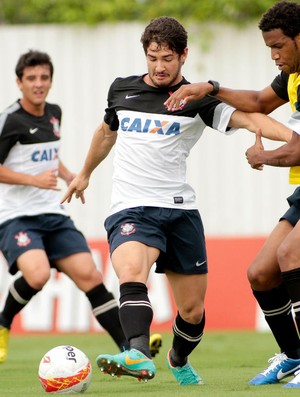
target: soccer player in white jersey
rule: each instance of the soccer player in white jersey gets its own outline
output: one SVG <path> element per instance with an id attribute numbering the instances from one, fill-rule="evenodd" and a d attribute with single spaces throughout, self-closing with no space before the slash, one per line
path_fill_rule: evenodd
<path id="1" fill-rule="evenodd" d="M 54 267 L 69 276 L 90 301 L 93 312 L 98 322 L 107 330 L 121 350 L 126 347 L 128 343 L 120 324 L 118 304 L 114 297 L 105 287 L 102 275 L 97 269 L 84 236 L 76 227 L 60 203 L 60 194 L 57 183 L 60 176 L 68 185 L 75 176 L 63 164 L 59 157 L 61 110 L 59 106 L 46 102 L 46 98 L 51 87 L 53 72 L 53 65 L 49 55 L 38 51 L 29 51 L 20 57 L 16 66 L 17 84 L 23 96 L 4 111 L 0 117 L 0 248 L 8 263 L 10 274 L 16 274 L 19 270 L 21 274 L 11 285 L 0 316 L 0 363 L 6 362 L 10 328 L 16 314 L 43 288 L 50 276 L 50 267 Z M 154 334 L 151 347 L 154 356 L 158 351 L 161 342 L 160 335 Z"/>
<path id="2" fill-rule="evenodd" d="M 129 375 L 146 381 L 155 377 L 156 369 L 149 351 L 149 330 L 153 315 L 146 284 L 150 269 L 155 264 L 157 272 L 166 274 L 172 290 L 177 307 L 177 313 L 173 325 L 173 343 L 167 355 L 167 365 L 180 385 L 201 385 L 203 380 L 193 368 L 188 357 L 202 339 L 205 323 L 204 301 L 207 283 L 207 260 L 203 225 L 196 205 L 195 192 L 186 179 L 186 159 L 207 125 L 229 135 L 232 128 L 245 127 L 255 132 L 260 125 L 264 135 L 283 140 L 291 137 L 291 131 L 263 115 L 247 115 L 211 97 L 207 97 L 173 113 L 165 108 L 164 103 L 172 92 L 188 82 L 182 75 L 181 69 L 187 58 L 187 32 L 175 18 L 159 17 L 150 22 L 143 33 L 141 40 L 146 57 L 148 72 L 143 75 L 116 79 L 110 87 L 104 120 L 96 130 L 82 170 L 70 185 L 61 202 L 70 201 L 73 195 L 85 202 L 84 191 L 88 185 L 91 173 L 105 158 L 115 143 L 113 184 L 110 216 L 105 221 L 113 266 L 120 282 L 120 320 L 126 336 L 130 343 L 128 350 L 116 355 L 100 354 L 96 361 L 101 370 L 114 376 Z"/>
<path id="3" fill-rule="evenodd" d="M 290 376 L 296 375 L 282 387 L 289 388 L 300 388 L 300 252 L 299 248 L 300 228 L 300 188 L 298 187 L 292 196 L 288 198 L 289 208 L 271 233 L 266 242 L 249 267 L 248 272 L 248 277 L 253 293 L 280 348 L 280 353 L 269 359 L 269 364 L 267 368 L 250 380 L 251 385 L 261 385 L 277 383 Z M 294 131 L 293 136 L 289 143 L 274 151 L 264 151 L 259 134 L 254 146 L 247 151 L 248 162 L 254 168 L 261 169 L 264 164 L 272 166 L 290 167 L 290 183 L 300 185 L 300 24 L 300 2 L 281 1 L 277 3 L 264 14 L 259 23 L 265 43 L 271 50 L 271 56 L 281 72 L 270 85 L 259 91 L 251 90 L 236 90 L 223 87 L 219 87 L 217 97 L 243 111 L 259 111 L 267 114 L 286 103 L 290 104 L 292 112 L 287 125 Z M 183 106 L 193 100 L 199 100 L 209 93 L 212 86 L 206 82 L 183 86 L 166 100 L 166 106 L 170 109 L 176 109 Z M 295 321 L 293 316 L 292 305 L 295 313 Z"/>

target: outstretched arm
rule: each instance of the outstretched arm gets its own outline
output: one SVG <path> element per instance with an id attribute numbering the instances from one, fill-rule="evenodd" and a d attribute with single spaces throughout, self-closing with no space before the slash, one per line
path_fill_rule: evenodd
<path id="1" fill-rule="evenodd" d="M 102 124 L 95 130 L 93 138 L 87 155 L 83 166 L 80 172 L 73 180 L 70 184 L 67 191 L 60 202 L 62 203 L 66 201 L 70 203 L 74 194 L 76 198 L 80 198 L 82 203 L 85 203 L 84 191 L 88 186 L 90 177 L 95 168 L 106 158 L 115 143 L 117 138 L 117 134 L 115 131 L 111 131 L 108 125 L 103 121 Z"/>
<path id="2" fill-rule="evenodd" d="M 270 85 L 260 91 L 250 90 L 240 90 L 221 87 L 220 86 L 219 91 L 214 97 L 240 110 L 247 112 L 258 112 L 268 114 L 278 107 L 286 103 L 283 99 L 279 98 Z M 204 82 L 199 83 L 195 83 L 183 85 L 170 96 L 164 104 L 169 111 L 174 111 L 184 107 L 184 106 L 190 102 L 200 100 L 205 96 L 211 94 L 213 87 L 210 83 Z"/>
<path id="3" fill-rule="evenodd" d="M 239 128 L 244 128 L 250 131 L 255 133 L 259 130 L 261 130 L 262 136 L 269 139 L 277 141 L 283 141 L 287 142 L 291 140 L 292 136 L 292 130 L 291 130 L 283 124 L 272 118 L 266 115 L 259 113 L 247 113 L 237 110 L 232 113 L 229 125 L 230 127 Z"/>

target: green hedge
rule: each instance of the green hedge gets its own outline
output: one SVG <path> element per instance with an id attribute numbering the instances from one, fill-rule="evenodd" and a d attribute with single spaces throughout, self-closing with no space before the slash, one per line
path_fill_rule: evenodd
<path id="1" fill-rule="evenodd" d="M 204 22 L 222 22 L 238 24 L 242 25 L 248 22 L 259 19 L 264 12 L 277 1 L 272 0 L 0 0 L 0 24 L 15 24 L 74 23 L 95 24 L 103 22 L 136 21 L 147 21 L 155 17 L 162 15 L 167 15 L 180 19 L 180 21 L 189 20 Z"/>

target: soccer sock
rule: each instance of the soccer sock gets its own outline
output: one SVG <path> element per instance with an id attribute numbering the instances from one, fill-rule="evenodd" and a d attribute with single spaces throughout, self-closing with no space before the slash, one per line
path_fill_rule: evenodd
<path id="1" fill-rule="evenodd" d="M 9 329 L 16 314 L 22 310 L 34 295 L 40 291 L 31 287 L 27 282 L 23 276 L 15 280 L 11 285 L 2 311 L 0 317 L 0 324 Z"/>
<path id="2" fill-rule="evenodd" d="M 295 268 L 297 269 L 289 270 L 291 271 L 282 272 L 282 278 L 285 284 L 292 302 L 293 310 L 294 308 L 295 319 L 297 326 L 299 334 L 300 332 L 300 268 Z M 298 357 L 299 359 L 300 357 L 300 353 Z"/>
<path id="3" fill-rule="evenodd" d="M 120 285 L 120 319 L 126 336 L 130 343 L 130 348 L 134 348 L 140 351 L 150 358 L 151 356 L 149 346 L 150 326 L 152 321 L 153 315 L 152 307 L 148 297 L 148 289 L 144 283 L 136 282 L 127 282 Z"/>
<path id="4" fill-rule="evenodd" d="M 104 284 L 101 284 L 86 292 L 86 295 L 90 302 L 92 307 L 92 311 L 99 324 L 109 333 L 115 342 L 119 347 L 121 351 L 128 348 L 129 343 L 127 341 L 121 326 L 119 315 L 119 308 L 117 302 L 114 297 L 112 293 L 108 292 Z"/>
<path id="5" fill-rule="evenodd" d="M 177 366 L 181 367 L 185 365 L 187 361 L 189 355 L 196 347 L 200 342 L 202 338 L 205 324 L 205 311 L 203 314 L 202 321 L 198 324 L 191 324 L 182 319 L 178 311 L 173 326 L 173 334 L 174 334 L 172 347 L 170 355 L 171 364 L 176 367 Z"/>
<path id="6" fill-rule="evenodd" d="M 252 291 L 258 303 L 264 314 L 266 320 L 282 352 L 283 352 L 290 358 L 300 358 L 300 341 L 293 316 L 292 311 L 292 303 L 285 284 L 282 283 L 279 287 L 266 291 Z"/>

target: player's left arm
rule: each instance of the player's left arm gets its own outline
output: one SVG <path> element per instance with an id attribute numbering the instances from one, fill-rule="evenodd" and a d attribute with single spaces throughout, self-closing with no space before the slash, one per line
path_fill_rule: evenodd
<path id="1" fill-rule="evenodd" d="M 263 137 L 273 140 L 278 141 L 282 141 L 289 142 L 292 138 L 292 130 L 283 124 L 276 120 L 266 115 L 259 113 L 248 113 L 237 110 L 232 113 L 230 121 L 228 126 L 235 128 L 243 128 L 247 129 L 252 132 L 257 133 L 259 129 Z"/>

